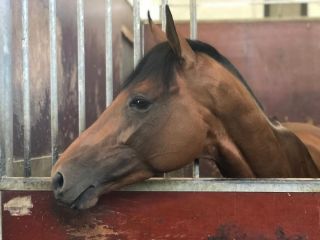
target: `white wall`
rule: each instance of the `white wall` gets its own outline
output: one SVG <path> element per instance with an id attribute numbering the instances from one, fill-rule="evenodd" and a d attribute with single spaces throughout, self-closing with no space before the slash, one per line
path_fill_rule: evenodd
<path id="1" fill-rule="evenodd" d="M 197 0 L 197 16 L 198 20 L 211 20 L 244 19 L 260 19 L 264 17 L 264 3 L 267 2 L 275 3 L 277 1 L 271 0 Z M 169 5 L 175 20 L 189 20 L 189 0 L 168 0 Z M 161 0 L 140 0 L 141 14 L 141 19 L 147 19 L 147 11 L 149 10 L 153 19 L 156 21 L 160 19 L 160 10 Z M 308 17 L 320 17 L 320 0 L 309 0 L 308 9 Z M 288 0 L 288 2 L 295 2 L 300 1 L 298 0 Z M 127 0 L 132 4 L 133 0 Z M 282 4 L 286 0 L 281 0 Z M 308 2 L 307 0 L 305 1 L 300 0 L 302 2 Z"/>
<path id="2" fill-rule="evenodd" d="M 320 17 L 320 0 L 319 3 L 310 3 L 308 6 L 308 16 L 311 17 Z"/>

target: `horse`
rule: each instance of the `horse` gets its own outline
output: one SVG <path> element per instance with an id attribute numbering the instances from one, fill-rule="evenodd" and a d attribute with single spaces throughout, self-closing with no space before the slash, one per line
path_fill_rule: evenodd
<path id="1" fill-rule="evenodd" d="M 170 9 L 166 5 L 166 34 L 154 23 L 148 14 L 150 29 L 157 43 L 141 60 L 139 64 L 124 83 L 121 91 L 111 104 L 94 123 L 79 136 L 62 154 L 53 167 L 51 172 L 53 191 L 56 199 L 61 203 L 76 209 L 84 209 L 94 206 L 102 194 L 118 189 L 124 186 L 145 180 L 157 174 L 178 169 L 202 156 L 211 156 L 224 177 L 245 178 L 315 178 L 320 176 L 320 128 L 302 123 L 281 123 L 268 118 L 248 85 L 235 67 L 213 47 L 200 41 L 186 39 L 177 33 Z"/>

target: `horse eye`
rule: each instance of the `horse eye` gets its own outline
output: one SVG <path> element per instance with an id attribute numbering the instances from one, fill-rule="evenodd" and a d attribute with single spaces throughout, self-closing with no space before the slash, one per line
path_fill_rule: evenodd
<path id="1" fill-rule="evenodd" d="M 151 102 L 142 97 L 136 97 L 134 98 L 133 98 L 129 104 L 129 105 L 131 108 L 135 108 L 139 110 L 146 110 L 151 106 Z"/>

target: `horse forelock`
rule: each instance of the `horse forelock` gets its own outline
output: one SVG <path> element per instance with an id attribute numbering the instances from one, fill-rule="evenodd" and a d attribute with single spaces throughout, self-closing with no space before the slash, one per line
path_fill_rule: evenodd
<path id="1" fill-rule="evenodd" d="M 167 41 L 162 43 L 158 44 L 151 49 L 140 61 L 137 66 L 134 70 L 123 83 L 122 90 L 130 86 L 130 85 L 138 83 L 147 79 L 147 78 L 152 81 L 160 81 L 164 86 L 169 87 L 175 78 L 174 70 L 179 62 L 179 58 L 175 55 Z"/>

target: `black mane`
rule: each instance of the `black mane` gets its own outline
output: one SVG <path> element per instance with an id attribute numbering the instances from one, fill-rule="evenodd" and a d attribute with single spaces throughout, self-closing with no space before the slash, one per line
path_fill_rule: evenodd
<path id="1" fill-rule="evenodd" d="M 132 72 L 123 84 L 122 88 L 127 88 L 130 84 L 139 82 L 144 80 L 148 77 L 153 77 L 153 79 L 160 81 L 167 87 L 169 87 L 171 82 L 174 80 L 174 69 L 179 66 L 180 60 L 173 52 L 168 42 L 164 42 L 157 45 L 150 50 L 141 60 L 134 71 Z M 261 104 L 258 100 L 245 80 L 234 65 L 225 57 L 218 52 L 215 48 L 208 44 L 197 40 L 191 40 L 187 39 L 188 43 L 195 52 L 199 52 L 207 54 L 221 64 L 235 76 L 239 79 L 250 93 L 260 107 L 262 110 L 263 108 Z"/>

